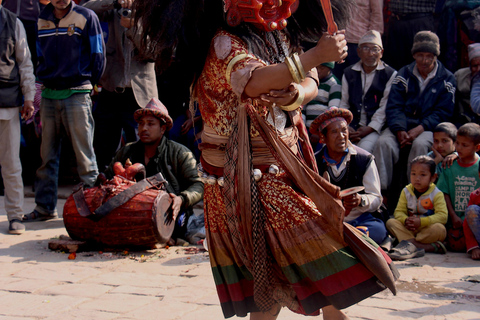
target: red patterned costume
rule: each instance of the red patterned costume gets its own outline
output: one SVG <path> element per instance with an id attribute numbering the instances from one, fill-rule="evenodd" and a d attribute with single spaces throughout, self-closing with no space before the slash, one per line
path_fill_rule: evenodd
<path id="1" fill-rule="evenodd" d="M 379 280 L 383 277 L 356 246 L 347 247 L 342 230 L 343 208 L 339 199 L 331 195 L 339 190 L 326 192 L 322 178 L 315 174 L 316 167 L 298 107 L 316 94 L 318 83 L 315 67 L 324 62 L 344 59 L 346 42 L 342 33 L 330 36 L 322 34 L 328 28 L 323 10 L 318 1 L 272 0 L 224 0 L 224 6 L 217 6 L 221 2 L 205 0 L 146 0 L 135 2 L 137 17 L 141 17 L 147 52 L 160 57 L 158 66 L 165 69 L 172 56 L 192 68 L 194 82 L 191 99 L 199 107 L 204 124 L 201 143 L 203 169 L 209 177 L 204 190 L 205 223 L 212 270 L 225 318 L 270 311 L 253 317 L 272 320 L 280 305 L 305 315 L 317 315 L 322 307 L 325 315 L 341 315 L 341 310 L 386 288 Z M 331 0 L 336 22 L 344 26 L 355 3 L 351 0 Z M 317 46 L 302 54 L 301 41 L 318 42 Z M 294 169 L 296 165 L 308 178 L 303 180 Z M 386 266 L 384 256 L 380 254 L 380 261 Z M 303 141 L 300 152 L 297 140 Z M 282 92 L 278 100 L 275 91 Z M 274 164 L 285 170 L 278 171 Z M 267 95 L 267 103 L 261 96 Z"/>
<path id="2" fill-rule="evenodd" d="M 321 307 L 332 304 L 337 308 L 345 308 L 384 289 L 373 275 L 355 257 L 345 243 L 335 240 L 336 233 L 321 214 L 317 210 L 315 204 L 307 197 L 292 187 L 293 183 L 286 174 L 274 174 L 264 173 L 262 179 L 257 182 L 258 192 L 265 215 L 265 228 L 268 251 L 273 261 L 270 265 L 272 270 L 272 298 L 296 312 L 304 314 L 317 314 Z M 214 39 L 202 73 L 194 90 L 195 98 L 199 105 L 205 124 L 212 129 L 205 130 L 226 140 L 232 132 L 232 123 L 236 122 L 239 109 L 252 104 L 252 100 L 247 98 L 241 99 L 231 87 L 241 87 L 246 75 L 259 64 L 266 63 L 254 57 L 243 59 L 233 69 L 230 86 L 226 78 L 226 71 L 229 61 L 237 55 L 248 51 L 240 39 L 224 31 L 219 31 Z M 218 184 L 212 185 L 206 184 L 204 198 L 207 235 L 211 264 L 218 293 L 225 317 L 236 315 L 245 316 L 248 312 L 259 311 L 254 302 L 254 284 L 252 272 L 253 266 L 247 266 L 236 248 L 227 216 L 222 188 Z M 208 149 L 202 153 L 202 163 L 208 173 L 221 175 L 223 168 L 213 166 Z M 275 161 L 271 156 L 263 163 L 255 158 L 256 151 L 264 157 L 261 146 L 253 152 L 252 160 L 255 167 L 266 168 Z M 259 136 L 257 131 L 251 128 L 250 135 L 252 139 Z M 230 51 L 219 59 L 225 47 L 231 47 Z M 261 115 L 266 116 L 266 109 L 259 108 Z M 269 153 L 267 148 L 264 144 L 262 149 Z M 223 147 L 216 149 L 223 153 Z M 203 141 L 213 139 L 204 137 Z M 240 217 L 243 212 L 236 212 Z"/>

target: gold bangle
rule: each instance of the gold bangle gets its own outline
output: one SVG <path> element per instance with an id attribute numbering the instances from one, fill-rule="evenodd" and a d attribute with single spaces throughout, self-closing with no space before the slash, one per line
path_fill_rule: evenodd
<path id="1" fill-rule="evenodd" d="M 293 58 L 287 57 L 286 56 L 285 62 L 290 73 L 295 83 L 299 84 L 301 83 L 300 76 L 299 72 L 292 59 Z"/>
<path id="2" fill-rule="evenodd" d="M 279 106 L 282 110 L 287 111 L 292 111 L 298 109 L 302 104 L 305 98 L 305 92 L 303 87 L 301 86 L 297 86 L 298 94 L 296 99 L 292 104 L 284 106 Z"/>
<path id="3" fill-rule="evenodd" d="M 233 68 L 236 63 L 240 61 L 249 57 L 250 57 L 250 55 L 245 53 L 243 53 L 236 56 L 231 59 L 227 66 L 226 73 L 226 79 L 228 84 L 231 85 L 231 73 Z"/>
<path id="4" fill-rule="evenodd" d="M 304 70 L 303 66 L 299 57 L 298 53 L 294 53 L 293 56 L 293 60 L 298 71 L 300 75 L 301 81 L 304 81 L 306 77 L 306 74 Z"/>

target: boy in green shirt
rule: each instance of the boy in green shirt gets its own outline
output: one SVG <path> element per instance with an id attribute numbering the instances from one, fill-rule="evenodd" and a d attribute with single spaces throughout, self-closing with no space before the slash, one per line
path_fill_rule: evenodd
<path id="1" fill-rule="evenodd" d="M 447 247 L 453 251 L 466 251 L 464 239 L 459 241 L 459 239 L 454 240 L 450 235 L 455 234 L 463 237 L 463 232 L 459 232 L 462 228 L 465 211 L 467 207 L 471 193 L 480 186 L 480 178 L 478 173 L 479 165 L 479 157 L 476 152 L 480 150 L 480 125 L 473 123 L 467 123 L 459 128 L 457 132 L 457 138 L 455 145 L 458 156 L 457 160 L 454 162 L 450 168 L 445 168 L 440 175 L 437 186 L 444 194 L 449 216 L 447 227 Z"/>

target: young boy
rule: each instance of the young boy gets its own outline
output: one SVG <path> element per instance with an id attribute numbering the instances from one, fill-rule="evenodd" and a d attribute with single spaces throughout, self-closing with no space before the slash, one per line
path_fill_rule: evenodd
<path id="1" fill-rule="evenodd" d="M 394 213 L 394 218 L 388 220 L 386 224 L 387 228 L 398 240 L 400 243 L 387 254 L 394 260 L 403 260 L 423 256 L 425 252 L 446 253 L 446 249 L 442 242 L 446 237 L 446 230 L 445 225 L 448 218 L 448 213 L 443 193 L 435 186 L 436 172 L 435 174 L 436 165 L 434 160 L 427 156 L 423 155 L 415 158 L 411 161 L 411 166 L 410 177 L 411 183 L 404 188 L 402 192 L 397 206 Z"/>
<path id="2" fill-rule="evenodd" d="M 341 96 L 341 88 L 340 81 L 336 78 L 332 72 L 335 64 L 334 62 L 327 62 L 316 67 L 318 73 L 319 83 L 317 96 L 311 101 L 303 107 L 302 116 L 305 124 L 308 130 L 312 122 L 321 114 L 331 107 L 339 107 Z M 310 136 L 310 141 L 314 150 L 318 149 L 319 137 L 316 133 Z"/>
<path id="3" fill-rule="evenodd" d="M 426 155 L 434 159 L 437 166 L 436 168 L 436 172 L 439 176 L 443 169 L 442 161 L 449 155 L 455 152 L 455 144 L 457 132 L 457 129 L 455 125 L 449 122 L 442 122 L 437 125 L 433 132 L 433 143 L 432 150 Z"/>
<path id="4" fill-rule="evenodd" d="M 457 132 L 457 138 L 455 144 L 456 151 L 458 155 L 457 159 L 450 168 L 444 168 L 439 177 L 437 187 L 444 193 L 447 206 L 449 219 L 447 225 L 447 247 L 453 251 L 466 251 L 465 239 L 463 232 L 463 222 L 467 206 L 471 193 L 480 186 L 480 178 L 478 173 L 479 167 L 479 157 L 476 152 L 480 150 L 480 125 L 473 123 L 468 123 L 461 126 Z"/>
<path id="5" fill-rule="evenodd" d="M 463 231 L 464 231 L 467 253 L 470 253 L 473 260 L 480 260 L 480 187 L 471 193 L 469 202 L 465 214 L 465 218 L 463 224 Z M 480 165 L 479 167 L 479 177 L 480 175 Z"/>

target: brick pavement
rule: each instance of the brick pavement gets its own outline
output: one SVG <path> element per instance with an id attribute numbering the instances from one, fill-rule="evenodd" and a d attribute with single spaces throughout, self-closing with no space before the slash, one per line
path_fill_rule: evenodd
<path id="1" fill-rule="evenodd" d="M 7 235 L 8 223 L 3 208 L 3 197 L 0 198 L 0 319 L 100 319 L 115 319 L 210 320 L 223 319 L 209 265 L 208 253 L 188 254 L 185 247 L 174 247 L 136 252 L 86 252 L 78 253 L 75 260 L 68 260 L 68 254 L 49 250 L 48 243 L 51 239 L 67 234 L 61 218 L 44 222 L 27 223 L 27 233 L 19 236 Z M 396 263 L 402 278 L 397 282 L 398 292 L 396 297 L 386 290 L 345 310 L 351 319 L 480 319 L 480 261 L 473 261 L 463 253 L 449 253 L 445 255 L 428 254 L 422 258 Z M 279 320 L 306 319 L 285 309 L 280 313 Z M 33 198 L 26 198 L 25 209 L 28 213 L 34 206 Z M 70 188 L 62 188 L 60 196 L 68 194 Z M 65 200 L 59 200 L 59 208 L 61 213 Z"/>

